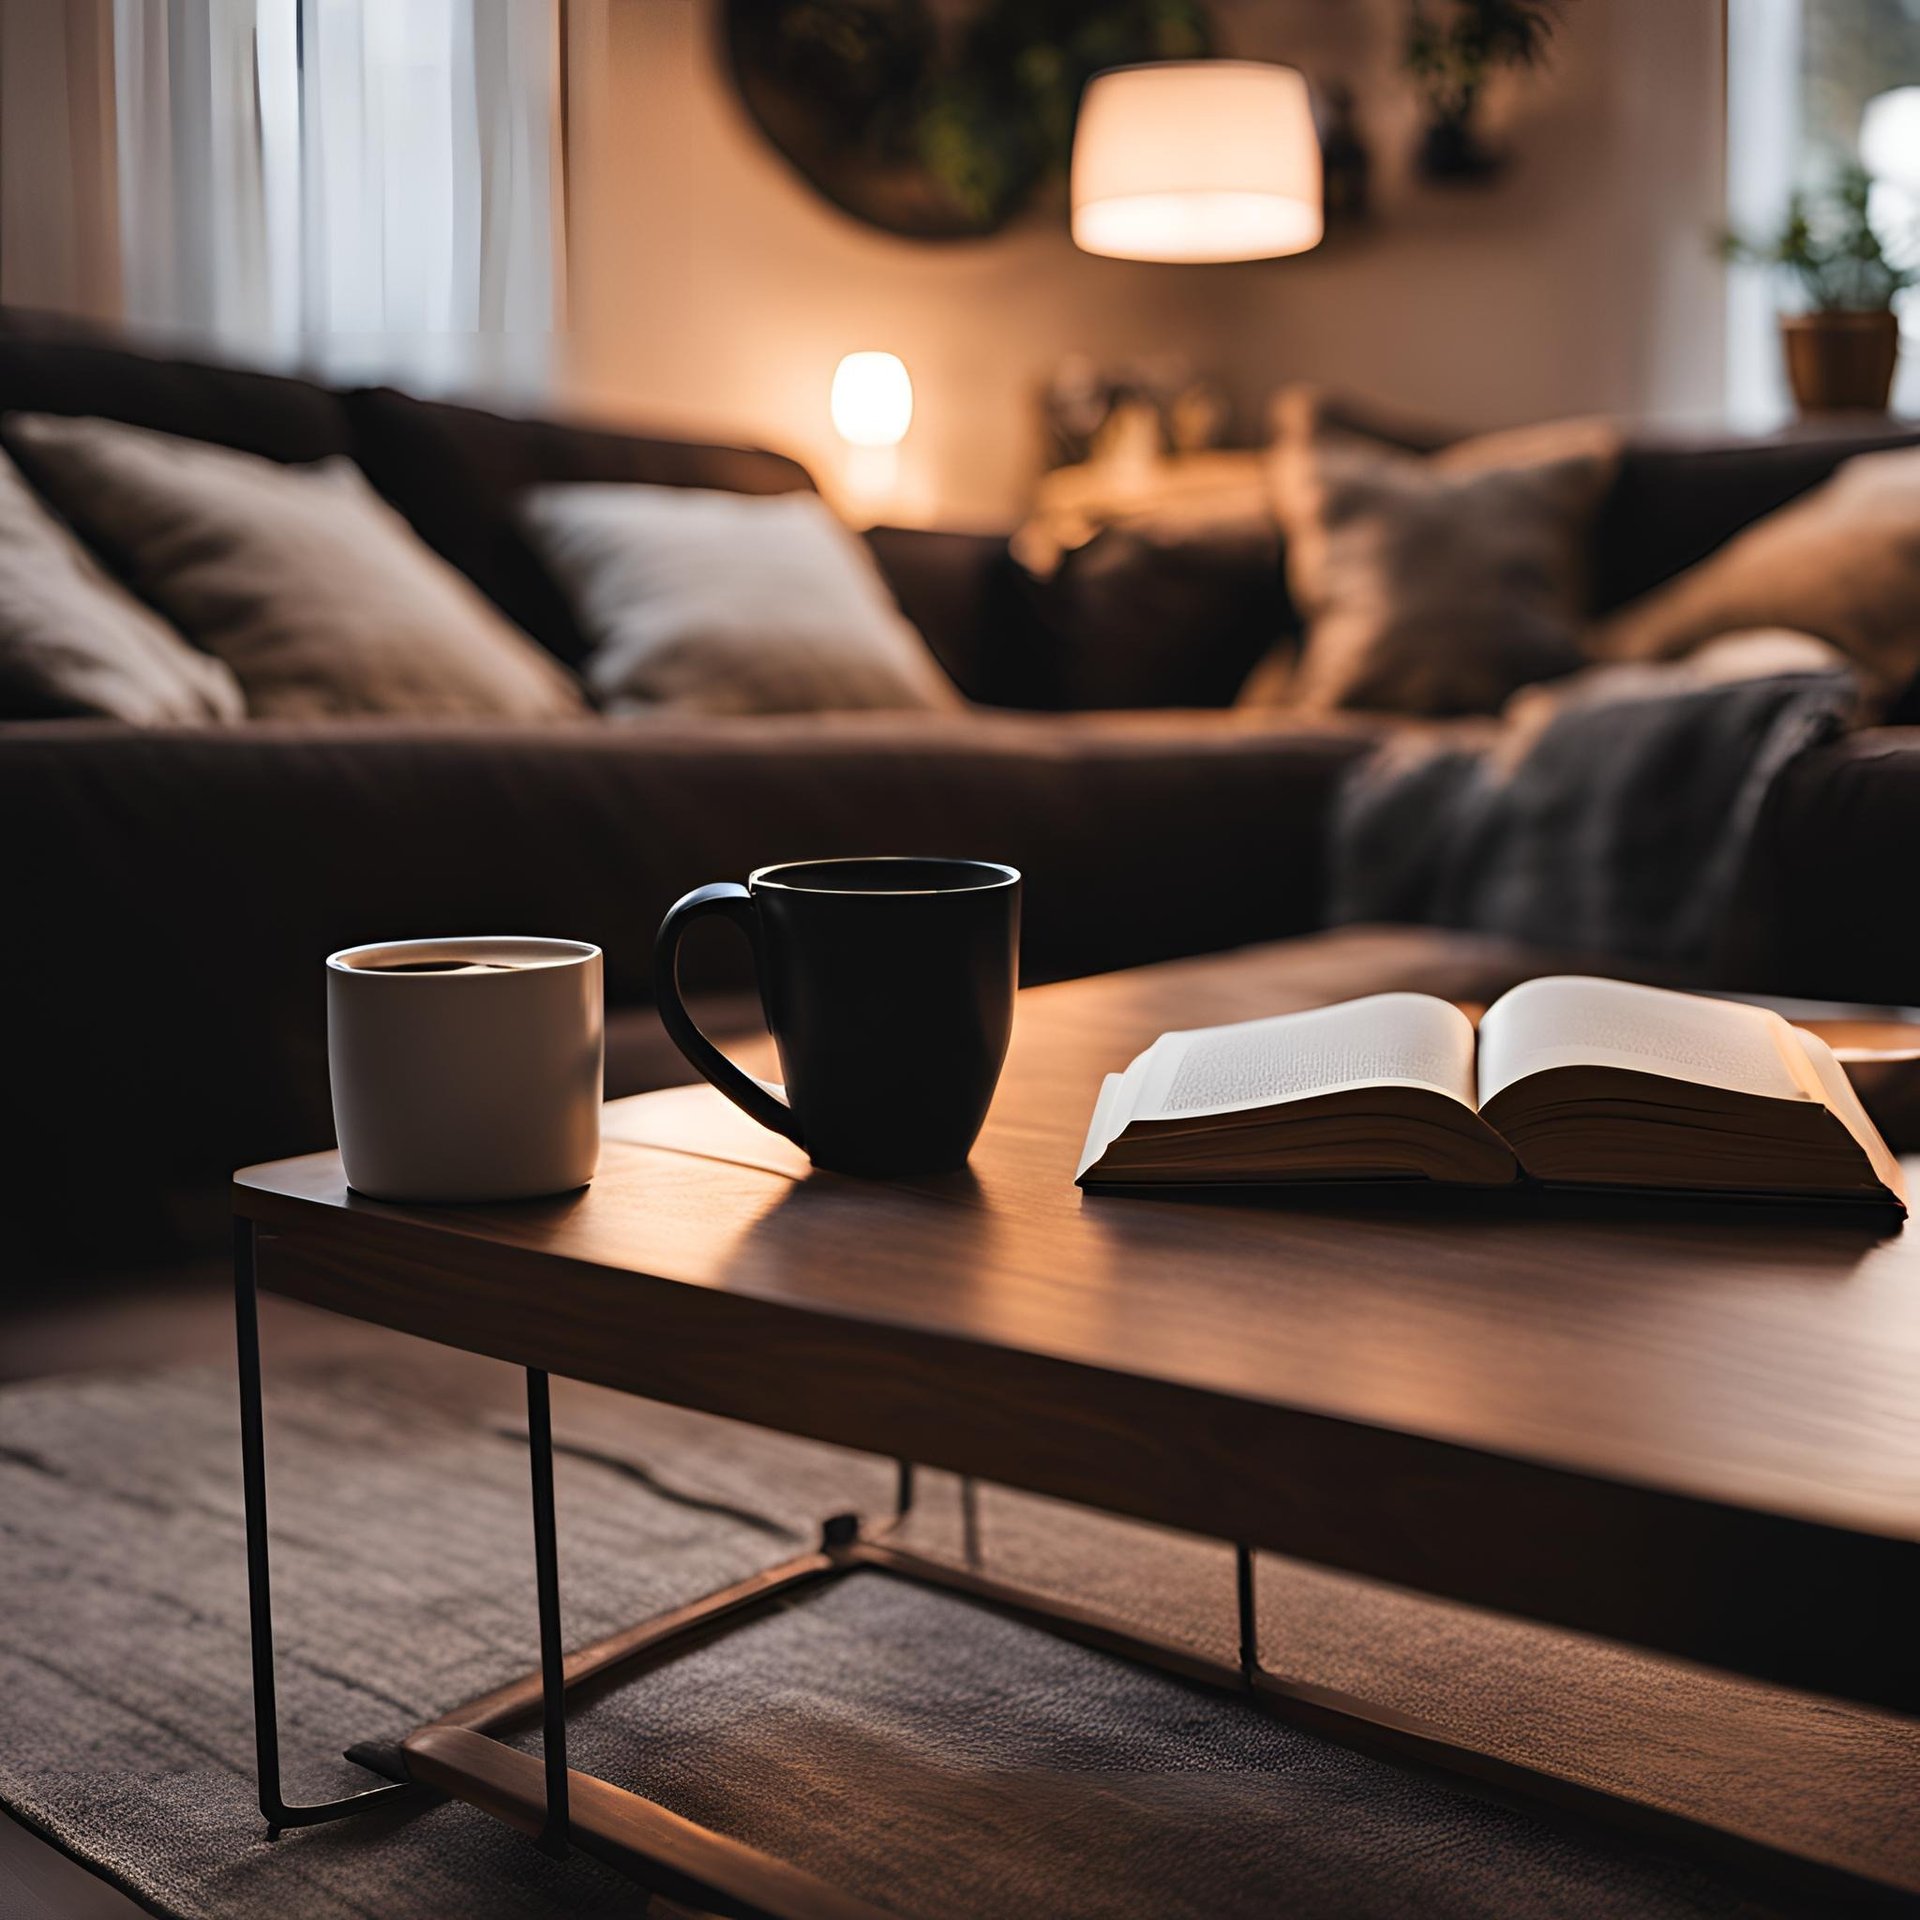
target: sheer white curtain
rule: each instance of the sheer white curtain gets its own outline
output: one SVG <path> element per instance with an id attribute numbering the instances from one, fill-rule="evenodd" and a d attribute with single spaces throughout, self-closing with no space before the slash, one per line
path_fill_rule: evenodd
<path id="1" fill-rule="evenodd" d="M 549 377 L 561 288 L 555 0 L 116 0 L 122 230 L 128 316 L 343 380 L 393 379 L 423 390 L 542 391 Z"/>

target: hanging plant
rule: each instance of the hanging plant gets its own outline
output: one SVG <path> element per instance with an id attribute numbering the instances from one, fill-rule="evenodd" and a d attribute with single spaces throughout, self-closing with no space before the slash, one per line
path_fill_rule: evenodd
<path id="1" fill-rule="evenodd" d="M 1480 179 L 1499 169 L 1503 157 L 1487 145 L 1477 122 L 1487 80 L 1502 69 L 1528 69 L 1543 66 L 1559 16 L 1560 0 L 1412 0 L 1404 64 L 1425 99 L 1427 122 L 1418 156 L 1421 171 L 1432 180 Z"/>
<path id="2" fill-rule="evenodd" d="M 810 184 L 841 209 L 887 231 L 915 237 L 958 237 L 996 232 L 1067 166 L 1079 93 L 1093 73 L 1110 66 L 1205 56 L 1213 47 L 1206 0 L 982 0 L 958 17 L 923 0 L 728 0 L 723 31 L 740 99 L 770 141 Z"/>

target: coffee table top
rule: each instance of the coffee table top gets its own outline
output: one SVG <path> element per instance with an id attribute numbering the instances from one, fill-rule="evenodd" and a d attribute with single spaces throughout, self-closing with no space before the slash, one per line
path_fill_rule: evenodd
<path id="1" fill-rule="evenodd" d="M 880 1184 L 824 1174 L 703 1087 L 612 1102 L 600 1177 L 582 1194 L 505 1207 L 396 1208 L 350 1194 L 332 1153 L 247 1170 L 236 1177 L 235 1211 L 260 1227 L 263 1286 L 508 1360 L 847 1444 L 904 1456 L 1889 1706 L 1920 1708 L 1910 1621 L 1920 1596 L 1920 1239 L 1877 1220 L 1761 1209 L 1366 1193 L 1302 1203 L 1084 1197 L 1070 1182 L 1099 1078 L 1167 1028 L 1249 1017 L 1395 985 L 1476 996 L 1531 970 L 1507 948 L 1443 935 L 1348 933 L 1029 991 L 993 1115 L 965 1174 Z"/>

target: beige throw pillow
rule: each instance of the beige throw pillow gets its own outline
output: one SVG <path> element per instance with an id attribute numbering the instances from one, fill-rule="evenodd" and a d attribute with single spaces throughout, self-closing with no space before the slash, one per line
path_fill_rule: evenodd
<path id="1" fill-rule="evenodd" d="M 1708 558 L 1619 611 L 1596 631 L 1592 649 L 1603 658 L 1641 660 L 1673 659 L 1724 633 L 1756 627 L 1787 627 L 1820 637 L 1850 658 L 1875 696 L 1896 695 L 1920 670 L 1920 447 L 1859 455 L 1847 461 L 1823 484 L 1751 525 Z"/>
<path id="2" fill-rule="evenodd" d="M 344 458 L 298 467 L 102 420 L 15 414 L 4 424 L 7 441 L 53 502 L 185 635 L 232 668 L 256 717 L 383 715 L 557 719 L 581 713 L 585 706 L 570 676 L 422 543 Z"/>
<path id="3" fill-rule="evenodd" d="M 1618 465 L 1619 436 L 1599 421 L 1576 421 L 1465 440 L 1429 457 L 1373 439 L 1334 423 L 1312 390 L 1292 390 L 1279 405 L 1281 436 L 1271 464 L 1275 509 L 1286 538 L 1288 584 L 1308 631 L 1297 663 L 1279 657 L 1255 671 L 1242 695 L 1242 705 L 1286 705 L 1309 711 L 1369 709 L 1429 715 L 1492 713 L 1515 688 L 1570 672 L 1580 665 L 1588 541 L 1594 516 Z"/>
<path id="4" fill-rule="evenodd" d="M 226 665 L 193 647 L 103 572 L 83 545 L 36 497 L 12 462 L 0 454 L 0 718 L 85 716 L 113 718 L 138 725 L 201 724 L 236 721 L 245 715 L 241 689 Z"/>
<path id="5" fill-rule="evenodd" d="M 523 504 L 524 522 L 595 648 L 581 671 L 604 708 L 617 714 L 671 706 L 719 715 L 870 709 L 958 709 L 964 702 L 918 632 L 899 611 L 866 545 L 812 492 L 765 496 L 629 483 L 550 485 L 533 490 Z"/>

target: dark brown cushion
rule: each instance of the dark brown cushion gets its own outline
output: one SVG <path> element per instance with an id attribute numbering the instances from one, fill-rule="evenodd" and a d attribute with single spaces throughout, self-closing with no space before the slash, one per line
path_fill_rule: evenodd
<path id="1" fill-rule="evenodd" d="M 48 496 L 187 637 L 231 666 L 255 718 L 357 714 L 552 719 L 581 713 L 585 703 L 565 669 L 515 629 L 466 581 L 428 550 L 347 459 L 293 466 L 113 422 L 15 414 L 4 422 L 7 441 Z"/>
<path id="2" fill-rule="evenodd" d="M 1329 415 L 1317 390 L 1302 387 L 1284 395 L 1272 468 L 1275 506 L 1286 541 L 1289 590 L 1309 625 L 1298 659 L 1265 662 L 1242 691 L 1243 706 L 1289 706 L 1306 713 L 1359 709 L 1432 716 L 1495 712 L 1514 689 L 1577 669 L 1586 599 L 1587 548 L 1592 519 L 1618 462 L 1618 438 L 1603 422 L 1574 421 L 1462 441 L 1424 457 L 1352 431 Z"/>
<path id="3" fill-rule="evenodd" d="M 1047 579 L 1028 579 L 1028 594 L 1040 629 L 1041 655 L 1053 703 L 1073 710 L 1228 706 L 1257 661 L 1297 633 L 1297 621 L 1284 584 L 1279 531 L 1270 511 L 1235 517 L 1183 519 L 1149 515 L 1105 527 L 1084 544 L 1065 553 Z"/>
<path id="4" fill-rule="evenodd" d="M 880 526 L 867 529 L 864 537 L 902 609 L 964 695 L 982 704 L 1030 708 L 1058 705 L 1046 681 L 1040 636 L 1023 591 L 1025 576 L 1010 556 L 1005 538 L 999 534 Z"/>
<path id="5" fill-rule="evenodd" d="M 517 418 L 421 399 L 379 387 L 344 395 L 357 457 L 378 490 L 404 514 L 425 541 L 475 583 L 516 624 L 569 664 L 581 663 L 590 646 L 559 587 L 529 543 L 518 517 L 522 497 L 530 488 L 550 483 L 625 482 L 763 494 L 812 489 L 811 478 L 799 463 L 768 451 L 645 438 L 583 425 Z"/>

